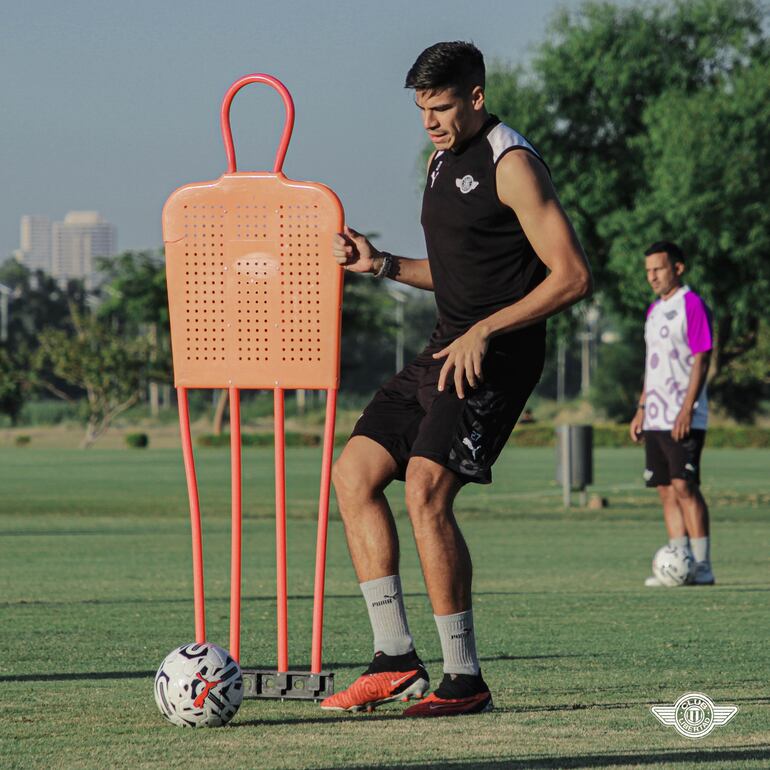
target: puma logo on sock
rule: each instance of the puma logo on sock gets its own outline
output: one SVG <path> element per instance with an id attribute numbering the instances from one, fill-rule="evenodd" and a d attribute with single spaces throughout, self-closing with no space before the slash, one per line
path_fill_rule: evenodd
<path id="1" fill-rule="evenodd" d="M 374 607 L 381 606 L 387 604 L 393 603 L 399 596 L 398 591 L 392 595 L 384 594 L 384 599 L 372 602 L 371 606 Z"/>

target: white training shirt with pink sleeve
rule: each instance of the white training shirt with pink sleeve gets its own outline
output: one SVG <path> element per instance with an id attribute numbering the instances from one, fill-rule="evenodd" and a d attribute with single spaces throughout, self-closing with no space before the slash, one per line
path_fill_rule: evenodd
<path id="1" fill-rule="evenodd" d="M 671 430 L 686 395 L 695 354 L 711 350 L 713 346 L 710 313 L 703 300 L 687 286 L 683 286 L 667 299 L 658 299 L 648 308 L 645 326 L 646 356 L 645 375 L 645 407 L 644 430 Z M 705 382 L 694 406 L 691 429 L 706 429 L 708 408 Z"/>

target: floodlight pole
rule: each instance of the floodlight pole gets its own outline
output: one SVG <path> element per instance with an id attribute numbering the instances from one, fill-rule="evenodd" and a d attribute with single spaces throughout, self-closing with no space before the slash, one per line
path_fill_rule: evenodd
<path id="1" fill-rule="evenodd" d="M 561 433 L 560 439 L 562 480 L 563 506 L 570 509 L 571 503 L 572 469 L 572 463 L 570 433 L 570 427 L 567 423 L 560 427 Z"/>
<path id="2" fill-rule="evenodd" d="M 0 342 L 7 342 L 9 333 L 8 331 L 9 311 L 9 298 L 13 291 L 8 287 L 0 283 Z"/>
<path id="3" fill-rule="evenodd" d="M 593 335 L 589 332 L 582 332 L 577 336 L 581 343 L 581 396 L 585 398 L 589 396 L 591 383 L 590 354 L 590 345 Z"/>
<path id="4" fill-rule="evenodd" d="M 566 359 L 566 345 L 564 340 L 560 337 L 557 343 L 557 403 L 562 403 L 565 399 Z"/>
<path id="5" fill-rule="evenodd" d="M 600 314 L 599 310 L 596 306 L 592 306 L 586 311 L 585 318 L 585 330 L 578 335 L 581 342 L 581 396 L 586 398 L 590 395 L 592 367 L 595 369 L 591 350 L 595 351 L 596 329 Z"/>

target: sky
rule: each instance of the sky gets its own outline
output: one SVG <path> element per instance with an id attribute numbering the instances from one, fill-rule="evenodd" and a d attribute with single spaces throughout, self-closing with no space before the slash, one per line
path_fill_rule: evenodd
<path id="1" fill-rule="evenodd" d="M 59 221 L 70 210 L 97 210 L 118 228 L 118 250 L 158 249 L 162 244 L 160 213 L 167 196 L 181 184 L 216 179 L 225 171 L 225 156 L 219 126 L 220 103 L 230 83 L 250 72 L 270 73 L 286 83 L 296 107 L 295 130 L 283 169 L 288 177 L 325 183 L 341 197 L 348 224 L 361 231 L 381 233 L 377 245 L 392 252 L 418 257 L 425 253 L 419 219 L 422 174 L 421 150 L 427 144 L 411 92 L 403 88 L 404 76 L 420 51 L 439 40 L 473 40 L 489 62 L 525 63 L 544 34 L 549 19 L 558 7 L 577 7 L 577 0 L 357 0 L 285 0 L 269 3 L 256 0 L 122 0 L 29 0 L 2 4 L 0 20 L 0 261 L 19 247 L 19 220 L 23 214 L 42 214 Z M 265 86 L 251 85 L 237 95 L 230 111 L 239 170 L 270 170 L 284 119 L 280 97 Z"/>

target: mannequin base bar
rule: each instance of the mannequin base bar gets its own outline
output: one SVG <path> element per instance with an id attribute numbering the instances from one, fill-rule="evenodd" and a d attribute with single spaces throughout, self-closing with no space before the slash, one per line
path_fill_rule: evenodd
<path id="1" fill-rule="evenodd" d="M 306 671 L 294 671 L 280 672 L 276 670 L 262 669 L 243 669 L 244 699 L 251 699 L 259 698 L 286 699 L 320 700 L 334 694 L 334 673 L 326 671 L 318 673 L 313 673 Z"/>

